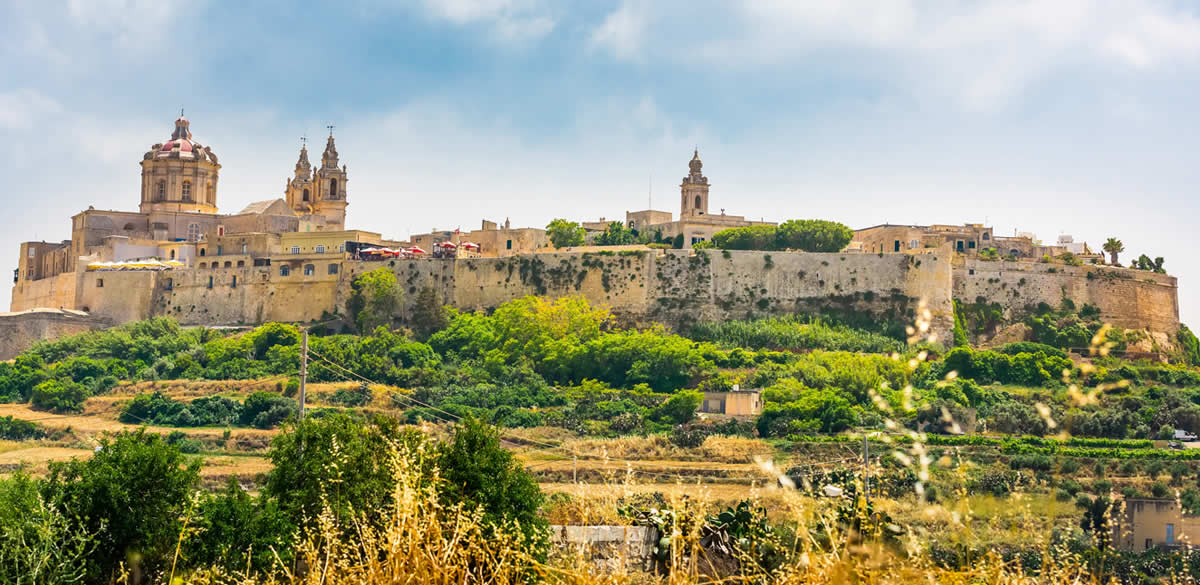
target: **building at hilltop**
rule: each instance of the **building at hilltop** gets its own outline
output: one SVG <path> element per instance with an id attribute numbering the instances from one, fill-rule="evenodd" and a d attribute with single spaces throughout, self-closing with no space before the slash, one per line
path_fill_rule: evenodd
<path id="1" fill-rule="evenodd" d="M 710 213 L 709 204 L 710 184 L 707 176 L 703 175 L 703 164 L 696 149 L 689 163 L 689 174 L 682 179 L 680 186 L 680 212 L 678 220 L 673 220 L 670 212 L 653 210 L 626 212 L 626 227 L 642 232 L 661 233 L 662 238 L 673 238 L 682 233 L 685 246 L 710 240 L 714 234 L 725 229 L 758 225 L 777 225 L 772 222 L 747 220 L 744 216 L 727 215 L 722 208 L 718 214 Z"/>
<path id="2" fill-rule="evenodd" d="M 1173 276 L 1117 267 L 1036 262 L 1052 250 L 1027 237 L 1001 238 L 986 226 L 877 226 L 855 233 L 855 250 L 824 254 L 793 252 L 662 250 L 638 247 L 566 251 L 548 249 L 544 230 L 484 221 L 478 230 L 434 230 L 405 242 L 386 240 L 378 233 L 346 228 L 348 171 L 330 134 L 318 168 L 312 164 L 304 144 L 280 198 L 251 203 L 233 215 L 219 212 L 219 165 L 214 149 L 194 140 L 188 119 L 179 117 L 168 141 L 153 145 L 141 158 L 142 177 L 138 211 L 84 210 L 71 218 L 71 238 L 61 242 L 23 242 L 13 285 L 12 312 L 41 308 L 85 312 L 93 321 L 113 324 L 167 315 L 185 324 L 224 325 L 324 320 L 345 312 L 356 276 L 385 266 L 403 287 L 402 316 L 409 316 L 419 292 L 430 288 L 440 301 L 465 310 L 488 310 L 525 295 L 556 297 L 576 294 L 609 307 L 622 323 L 685 326 L 689 323 L 811 312 L 849 313 L 887 323 L 909 322 L 928 308 L 933 328 L 945 340 L 953 324 L 954 298 L 998 308 L 1009 322 L 1042 303 L 1057 307 L 1065 300 L 1095 307 L 1102 319 L 1120 327 L 1152 331 L 1155 343 L 1169 344 L 1178 328 L 1177 280 Z M 680 217 L 656 209 L 626 213 L 626 227 L 688 242 L 706 241 L 721 229 L 767 224 L 709 211 L 710 184 L 696 150 L 680 187 Z M 49 317 L 26 313 L 20 319 L 21 339 L 79 323 L 39 323 Z M 460 248 L 471 252 L 412 258 L 396 250 L 414 243 L 427 251 Z M 989 246 L 1016 260 L 998 261 L 978 254 Z"/>

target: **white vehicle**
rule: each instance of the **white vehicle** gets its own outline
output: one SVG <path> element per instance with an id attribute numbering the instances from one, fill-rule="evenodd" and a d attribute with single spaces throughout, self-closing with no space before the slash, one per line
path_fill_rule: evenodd
<path id="1" fill-rule="evenodd" d="M 1188 432 L 1184 430 L 1176 430 L 1174 434 L 1174 439 L 1180 441 L 1197 441 L 1198 439 L 1197 435 L 1193 433 Z"/>

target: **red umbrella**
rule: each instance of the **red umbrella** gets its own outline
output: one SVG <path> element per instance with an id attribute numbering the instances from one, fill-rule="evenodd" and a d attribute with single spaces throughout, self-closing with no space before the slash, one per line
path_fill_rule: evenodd
<path id="1" fill-rule="evenodd" d="M 458 247 L 454 244 L 450 242 L 441 242 L 435 245 L 445 248 L 454 248 Z"/>
<path id="2" fill-rule="evenodd" d="M 420 248 L 416 246 L 413 246 L 413 247 L 406 249 L 407 252 L 415 254 L 423 254 L 427 253 L 427 252 Z"/>
<path id="3" fill-rule="evenodd" d="M 470 249 L 478 249 L 480 246 L 477 244 L 469 242 L 467 242 L 462 244 L 462 247 Z"/>

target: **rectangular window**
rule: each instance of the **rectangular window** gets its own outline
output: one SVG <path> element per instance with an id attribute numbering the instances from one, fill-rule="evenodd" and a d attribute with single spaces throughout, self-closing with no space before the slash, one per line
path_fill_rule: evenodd
<path id="1" fill-rule="evenodd" d="M 246 254 L 248 251 L 248 245 L 243 243 L 241 251 L 242 254 Z"/>
<path id="2" fill-rule="evenodd" d="M 218 245 L 217 248 L 217 255 L 223 255 L 223 245 Z"/>
<path id="3" fill-rule="evenodd" d="M 290 249 L 290 253 L 293 254 L 300 254 L 301 250 L 299 246 L 292 246 Z"/>
<path id="4" fill-rule="evenodd" d="M 306 264 L 303 270 L 304 276 L 311 276 L 315 274 L 315 266 L 312 264 Z"/>
<path id="5" fill-rule="evenodd" d="M 290 265 L 280 265 L 280 276 L 285 277 L 290 276 Z"/>
<path id="6" fill-rule="evenodd" d="M 511 239 L 506 241 L 506 249 L 511 250 L 512 248 L 512 241 Z"/>
<path id="7" fill-rule="evenodd" d="M 315 248 L 315 252 L 318 254 L 323 254 L 327 251 L 324 245 L 317 245 Z"/>
<path id="8" fill-rule="evenodd" d="M 210 276 L 208 280 L 207 289 L 212 289 L 214 285 L 214 277 Z"/>
<path id="9" fill-rule="evenodd" d="M 1174 524 L 1169 522 L 1166 526 L 1166 538 L 1165 542 L 1169 544 L 1173 544 L 1175 540 L 1174 537 Z"/>
<path id="10" fill-rule="evenodd" d="M 29 246 L 28 251 L 28 257 L 31 258 L 35 257 L 35 249 Z"/>
<path id="11" fill-rule="evenodd" d="M 900 240 L 895 240 L 894 243 L 894 252 L 899 252 L 901 249 L 901 245 Z"/>
<path id="12" fill-rule="evenodd" d="M 971 241 L 968 243 L 968 247 L 971 249 L 975 249 L 976 247 L 976 243 L 975 241 Z"/>
<path id="13" fill-rule="evenodd" d="M 101 288 L 104 286 L 104 282 L 103 279 L 97 279 L 96 283 L 97 288 Z"/>
<path id="14" fill-rule="evenodd" d="M 232 277 L 231 284 L 231 288 L 237 288 L 237 277 L 236 275 Z"/>
<path id="15" fill-rule="evenodd" d="M 338 274 L 339 266 L 338 264 L 329 264 L 328 267 L 328 274 L 330 275 L 334 275 Z"/>

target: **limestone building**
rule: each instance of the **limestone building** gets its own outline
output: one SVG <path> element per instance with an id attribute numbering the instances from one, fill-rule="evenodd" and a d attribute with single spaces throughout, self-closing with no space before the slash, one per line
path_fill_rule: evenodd
<path id="1" fill-rule="evenodd" d="M 379 234 L 344 231 L 347 202 L 347 167 L 341 164 L 331 131 L 319 168 L 312 169 L 303 145 L 294 173 L 285 186 L 284 198 L 256 202 L 233 214 L 219 214 L 218 197 L 220 165 L 213 149 L 194 139 L 189 120 L 180 115 L 168 140 L 154 144 L 142 155 L 139 211 L 98 210 L 91 207 L 71 217 L 71 239 L 55 243 L 23 242 L 14 281 L 12 309 L 18 311 L 39 307 L 86 310 L 81 277 L 91 268 L 105 263 L 113 265 L 148 259 L 177 263 L 182 267 L 205 270 L 221 267 L 270 266 L 273 257 L 288 252 L 291 265 L 299 260 L 287 234 L 321 232 L 325 245 L 298 247 L 326 258 L 331 254 L 339 254 L 344 241 L 384 242 Z"/>
<path id="2" fill-rule="evenodd" d="M 661 233 L 663 238 L 673 238 L 680 234 L 684 235 L 684 245 L 689 246 L 698 242 L 710 240 L 714 234 L 725 229 L 758 225 L 777 225 L 772 222 L 747 220 L 744 216 L 727 215 L 723 208 L 718 215 L 710 213 L 709 202 L 710 184 L 707 176 L 703 175 L 703 164 L 696 149 L 688 164 L 689 172 L 682 180 L 680 186 L 680 214 L 678 220 L 672 220 L 671 212 L 654 210 L 626 212 L 626 226 L 631 229 Z"/>
<path id="3" fill-rule="evenodd" d="M 866 253 L 901 253 L 914 254 L 929 253 L 944 245 L 949 245 L 953 251 L 968 255 L 975 255 L 985 249 L 993 249 L 1001 256 L 1011 256 L 1015 258 L 1040 258 L 1044 255 L 1056 256 L 1069 250 L 1065 245 L 1045 246 L 1028 234 L 1016 235 L 1011 237 L 997 236 L 992 227 L 968 223 L 961 225 L 934 224 L 930 225 L 902 225 L 884 224 L 856 230 L 849 248 Z"/>

